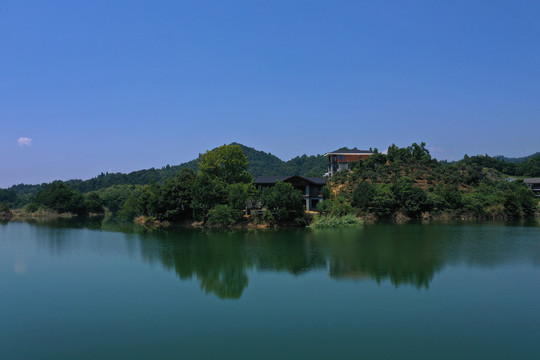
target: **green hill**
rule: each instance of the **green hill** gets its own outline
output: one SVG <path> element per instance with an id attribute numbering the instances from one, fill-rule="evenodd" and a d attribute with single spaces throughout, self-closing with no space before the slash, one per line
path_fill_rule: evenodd
<path id="1" fill-rule="evenodd" d="M 540 152 L 537 152 L 533 154 L 528 156 L 516 158 L 514 158 L 507 157 L 500 155 L 494 157 L 496 158 L 503 161 L 513 163 L 521 163 L 527 160 L 534 158 L 540 157 Z"/>
<path id="2" fill-rule="evenodd" d="M 258 176 L 269 175 L 291 175 L 314 176 L 321 176 L 326 172 L 327 160 L 323 155 L 310 156 L 304 155 L 296 157 L 288 161 L 283 161 L 276 156 L 238 143 L 232 143 L 240 146 L 247 157 L 249 162 L 248 170 L 254 178 Z M 128 173 L 102 173 L 95 177 L 87 180 L 74 179 L 64 182 L 70 187 L 83 193 L 95 191 L 117 185 L 145 185 L 155 183 L 163 183 L 166 179 L 174 177 L 182 168 L 188 168 L 196 171 L 198 166 L 199 158 L 177 165 L 167 165 L 158 169 L 155 168 L 140 170 Z M 25 203 L 46 184 L 34 185 L 20 184 L 10 187 L 8 190 L 15 193 L 21 202 Z"/>
<path id="3" fill-rule="evenodd" d="M 327 160 L 323 155 L 301 155 L 287 161 L 282 160 L 276 156 L 238 143 L 232 143 L 241 147 L 249 162 L 248 170 L 254 178 L 258 176 L 286 175 L 321 176 L 326 172 Z M 140 170 L 128 173 L 102 173 L 95 177 L 87 180 L 74 179 L 64 182 L 70 187 L 82 193 L 86 193 L 120 185 L 145 185 L 155 183 L 161 184 L 167 179 L 174 177 L 183 168 L 188 168 L 197 171 L 199 158 L 177 165 L 167 165 L 161 168 L 155 168 Z M 485 155 L 467 156 L 453 164 L 460 166 L 478 166 L 497 170 L 506 175 L 515 176 L 535 177 L 540 176 L 540 152 L 523 158 L 507 158 L 502 156 L 492 157 Z M 27 203 L 45 184 L 36 185 L 18 184 L 2 191 L 1 198 L 10 199 L 16 194 L 17 203 L 22 204 Z M 13 201 L 3 200 L 10 203 Z"/>

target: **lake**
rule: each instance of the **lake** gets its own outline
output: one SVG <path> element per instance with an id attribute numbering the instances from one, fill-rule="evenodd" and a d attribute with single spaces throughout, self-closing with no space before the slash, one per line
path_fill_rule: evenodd
<path id="1" fill-rule="evenodd" d="M 49 223 L 0 223 L 0 359 L 197 359 L 407 359 L 540 359 L 540 226 L 522 223 L 392 224 L 365 225 L 352 229 L 311 231 L 303 229 L 264 231 L 206 231 L 198 229 L 175 229 L 152 231 L 128 225 L 60 221 Z"/>

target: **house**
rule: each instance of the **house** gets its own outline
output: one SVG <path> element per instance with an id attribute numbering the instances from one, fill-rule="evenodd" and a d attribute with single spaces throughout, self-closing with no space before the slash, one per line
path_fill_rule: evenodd
<path id="1" fill-rule="evenodd" d="M 530 188 L 537 197 L 540 197 L 540 178 L 526 178 L 522 180 L 524 181 L 524 183 Z"/>
<path id="2" fill-rule="evenodd" d="M 323 187 L 326 183 L 326 178 L 322 177 L 304 177 L 297 175 L 291 176 L 260 176 L 255 179 L 254 184 L 258 187 L 262 189 L 273 186 L 279 181 L 292 184 L 294 188 L 301 191 L 304 197 L 306 210 L 312 211 L 316 209 L 317 205 L 323 198 Z"/>
<path id="3" fill-rule="evenodd" d="M 335 173 L 340 171 L 349 169 L 351 164 L 358 162 L 365 159 L 373 154 L 373 151 L 369 150 L 360 150 L 356 148 L 350 149 L 345 147 L 335 151 L 324 154 L 328 159 L 328 172 L 324 175 L 332 177 Z"/>

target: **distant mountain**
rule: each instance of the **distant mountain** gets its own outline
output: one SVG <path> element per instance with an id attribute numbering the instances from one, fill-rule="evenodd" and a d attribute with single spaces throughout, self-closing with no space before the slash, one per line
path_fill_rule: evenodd
<path id="1" fill-rule="evenodd" d="M 254 178 L 258 176 L 271 175 L 290 175 L 313 176 L 321 176 L 326 172 L 327 160 L 323 155 L 308 156 L 306 155 L 298 156 L 288 161 L 283 161 L 274 155 L 237 143 L 231 143 L 241 147 L 249 162 L 248 170 Z M 174 177 L 182 168 L 188 168 L 196 171 L 198 167 L 199 158 L 184 163 L 172 166 L 168 165 L 159 169 L 154 168 L 136 171 L 128 173 L 102 173 L 95 177 L 88 180 L 80 180 L 78 179 L 66 181 L 67 185 L 74 189 L 84 193 L 97 190 L 115 185 L 145 185 L 153 183 L 163 183 L 166 179 Z M 10 187 L 19 197 L 28 198 L 38 192 L 44 184 L 38 185 L 31 185 L 21 184 Z"/>
<path id="2" fill-rule="evenodd" d="M 537 152 L 533 154 L 528 156 L 516 158 L 511 158 L 500 155 L 494 157 L 496 158 L 503 161 L 513 163 L 519 163 L 523 162 L 532 158 L 538 157 L 540 156 L 540 152 Z"/>

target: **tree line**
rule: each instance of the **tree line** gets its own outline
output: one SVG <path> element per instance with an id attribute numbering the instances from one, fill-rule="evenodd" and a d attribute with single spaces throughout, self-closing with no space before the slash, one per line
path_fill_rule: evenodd
<path id="1" fill-rule="evenodd" d="M 199 157 L 188 162 L 173 166 L 167 165 L 161 168 L 154 168 L 135 171 L 128 173 L 102 173 L 95 177 L 87 180 L 78 179 L 65 181 L 66 185 L 75 190 L 84 193 L 105 189 L 113 186 L 162 184 L 167 180 L 176 176 L 181 169 L 190 169 L 197 173 L 202 154 Z M 266 175 L 285 174 L 307 176 L 319 176 L 326 171 L 327 160 L 323 155 L 298 156 L 288 161 L 284 161 L 274 155 L 240 144 L 233 143 L 230 145 L 238 145 L 249 160 L 247 171 L 254 177 Z M 16 199 L 9 205 L 13 207 L 20 207 L 26 205 L 42 188 L 46 188 L 49 184 L 30 185 L 26 184 L 13 185 L 8 190 L 16 193 Z"/>
<path id="2" fill-rule="evenodd" d="M 173 177 L 166 180 L 161 184 L 154 182 L 149 185 L 115 185 L 84 194 L 61 181 L 56 181 L 41 188 L 26 207 L 27 211 L 33 212 L 42 209 L 55 211 L 59 213 L 72 213 L 77 215 L 102 214 L 107 211 L 113 216 L 121 220 L 130 221 L 139 216 L 162 221 L 179 222 L 189 220 L 199 221 L 211 225 L 231 225 L 241 221 L 249 204 L 264 206 L 268 211 L 262 215 L 265 221 L 282 222 L 302 221 L 303 209 L 303 195 L 290 184 L 281 183 L 261 193 L 253 186 L 253 177 L 248 171 L 248 160 L 239 145 L 224 145 L 201 155 L 197 173 L 189 168 L 183 168 Z M 5 192 L 13 202 L 14 192 Z"/>
<path id="3" fill-rule="evenodd" d="M 338 217 L 349 215 L 373 215 L 379 218 L 392 218 L 399 214 L 412 218 L 445 214 L 451 217 L 504 218 L 531 217 L 535 215 L 538 201 L 522 181 L 506 181 L 502 173 L 491 165 L 500 163 L 484 157 L 467 157 L 456 163 L 441 162 L 432 158 L 424 143 L 401 148 L 392 145 L 384 155 L 375 149 L 373 155 L 355 164 L 350 171 L 336 173 L 324 190 L 324 200 L 317 208 L 324 215 Z M 199 156 L 196 171 L 190 167 L 178 168 L 175 176 L 148 184 L 117 184 L 87 192 L 82 191 L 69 182 L 56 181 L 42 186 L 35 194 L 28 197 L 25 208 L 30 212 L 43 209 L 82 215 L 107 213 L 119 219 L 129 221 L 139 216 L 162 221 L 178 222 L 195 220 L 212 225 L 229 225 L 245 221 L 246 207 L 266 208 L 259 220 L 265 222 L 304 224 L 310 220 L 305 218 L 302 193 L 286 183 L 278 183 L 262 192 L 255 188 L 247 157 L 242 146 L 233 144 L 219 147 Z M 5 208 L 20 206 L 21 201 L 13 189 L 0 189 L 0 203 Z"/>
<path id="4" fill-rule="evenodd" d="M 435 215 L 445 214 L 451 217 L 500 218 L 524 218 L 533 217 L 537 211 L 538 201 L 530 189 L 520 180 L 510 181 L 500 174 L 498 178 L 476 161 L 472 161 L 468 158 L 451 165 L 432 158 L 424 143 L 418 144 L 414 143 L 410 146 L 403 148 L 392 145 L 386 154 L 379 153 L 376 149 L 373 155 L 355 165 L 350 172 L 341 172 L 332 178 L 333 186 L 342 185 L 334 198 L 322 203 L 323 211 L 339 215 L 354 212 L 361 214 L 372 214 L 380 218 L 390 218 L 399 213 L 411 218 L 419 218 L 428 213 Z"/>

